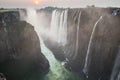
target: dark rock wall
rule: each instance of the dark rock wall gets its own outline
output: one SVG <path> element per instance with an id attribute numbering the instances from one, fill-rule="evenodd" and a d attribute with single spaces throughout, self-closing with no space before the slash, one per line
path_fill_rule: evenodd
<path id="1" fill-rule="evenodd" d="M 120 78 L 120 47 L 119 45 L 119 50 L 116 58 L 112 72 L 110 80 L 119 80 Z"/>
<path id="2" fill-rule="evenodd" d="M 25 22 L 21 21 L 20 21 L 15 24 L 14 25 L 14 21 L 9 23 L 12 25 L 8 25 L 6 22 L 7 25 L 0 25 L 0 73 L 3 73 L 6 77 L 9 80 L 22 80 L 30 77 L 34 75 L 38 75 L 39 73 L 39 76 L 48 72 L 49 70 L 49 65 L 48 61 L 45 57 L 41 52 L 39 39 L 35 31 L 34 30 L 33 26 Z M 9 13 L 3 14 L 7 15 L 12 18 L 15 19 L 17 19 L 12 16 L 9 16 L 10 15 L 14 13 L 7 14 Z M 16 23 L 16 20 L 15 21 Z"/>
<path id="3" fill-rule="evenodd" d="M 89 80 L 98 80 L 96 79 L 108 80 L 110 76 L 111 72 L 114 62 L 118 49 L 119 44 L 120 46 L 119 40 L 120 42 L 120 34 L 119 29 L 120 31 L 120 26 L 119 20 L 120 22 L 120 15 L 114 16 L 111 15 L 112 11 L 112 9 L 105 9 L 93 8 L 89 8 L 87 9 L 82 9 L 80 10 L 82 14 L 81 17 L 81 21 L 79 27 L 80 28 L 79 33 L 79 47 L 78 54 L 76 58 L 76 60 L 71 60 L 75 53 L 71 53 L 73 54 L 72 58 L 70 55 L 69 57 L 69 53 L 67 53 L 71 62 L 70 64 L 68 63 L 70 65 L 74 68 L 72 69 L 79 72 L 82 72 L 83 67 L 84 67 L 87 50 L 88 45 L 89 41 L 92 31 L 93 27 L 100 16 L 103 16 L 103 18 L 98 24 L 95 31 L 90 49 L 90 57 L 89 55 L 91 62 L 90 60 L 89 73 L 88 71 Z M 70 25 L 67 27 L 72 27 L 72 29 L 70 30 L 68 30 L 68 37 L 70 37 L 70 43 L 69 41 L 68 46 L 68 50 L 65 51 L 68 51 L 72 49 L 70 48 L 69 47 L 70 46 L 75 45 L 76 34 L 73 33 L 76 33 L 76 27 Z M 72 22 L 73 21 L 72 19 L 68 19 L 68 22 Z M 71 34 L 71 30 L 75 31 Z M 76 24 L 75 21 L 72 25 L 74 24 L 74 25 Z M 72 15 L 72 11 L 71 14 L 69 15 Z M 72 37 L 70 36 L 73 35 Z"/>
<path id="4" fill-rule="evenodd" d="M 63 47 L 61 47 L 60 44 L 55 43 L 55 42 L 48 38 L 44 37 L 44 41 L 47 47 L 51 49 L 55 55 L 57 59 L 61 60 L 65 60 L 65 58 L 68 58 L 69 60 L 66 65 L 66 69 L 67 67 L 68 69 L 79 73 L 83 75 L 83 69 L 85 62 L 86 55 L 90 37 L 94 26 L 96 22 L 100 17 L 101 16 L 103 17 L 99 23 L 98 23 L 95 31 L 93 37 L 90 49 L 90 57 L 89 55 L 90 60 L 89 63 L 88 80 L 109 80 L 114 64 L 116 56 L 118 52 L 118 47 L 120 44 L 120 21 L 120 14 L 118 14 L 115 16 L 112 15 L 113 11 L 117 8 L 102 8 L 88 7 L 90 8 L 73 9 L 69 9 L 68 16 L 68 37 L 67 35 L 68 43 Z M 78 48 L 78 53 L 76 57 L 74 59 L 75 52 L 75 48 L 76 38 L 78 15 L 81 11 L 81 16 L 79 24 L 79 31 Z M 45 17 L 49 19 L 51 17 Z M 52 15 L 52 13 L 49 13 L 50 14 Z M 49 14 L 48 13 L 44 13 L 47 14 Z M 60 56 L 61 54 L 62 58 Z M 46 8 L 45 10 L 47 10 Z M 76 20 L 75 18 L 76 16 Z"/>
<path id="5" fill-rule="evenodd" d="M 0 25 L 6 26 L 7 25 L 14 24 L 18 22 L 19 22 L 20 18 L 19 12 L 17 11 L 9 11 L 11 12 L 7 11 L 5 12 L 1 12 L 0 15 Z"/>

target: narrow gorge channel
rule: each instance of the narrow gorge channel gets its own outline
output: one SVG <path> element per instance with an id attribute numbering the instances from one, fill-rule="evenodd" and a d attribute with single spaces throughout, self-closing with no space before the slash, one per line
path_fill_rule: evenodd
<path id="1" fill-rule="evenodd" d="M 81 77 L 76 74 L 69 71 L 64 67 L 64 63 L 57 60 L 52 52 L 53 51 L 51 51 L 45 46 L 44 42 L 41 37 L 41 35 L 40 37 L 41 31 L 44 32 L 40 29 L 39 23 L 37 17 L 36 10 L 34 9 L 27 9 L 27 16 L 26 21 L 34 26 L 34 28 L 37 33 L 40 40 L 40 42 L 41 50 L 44 55 L 48 60 L 50 65 L 50 70 L 46 76 L 45 75 L 44 80 L 82 80 L 79 78 Z M 65 43 L 62 41 L 66 41 L 66 39 L 62 39 L 60 38 L 65 38 L 65 34 L 64 36 L 62 32 L 60 32 L 61 30 L 64 31 L 63 26 L 65 25 L 65 27 L 66 27 L 65 23 L 66 25 L 66 22 L 65 21 L 66 19 L 64 18 L 66 18 L 65 14 L 66 16 L 66 11 L 63 11 L 61 14 L 62 19 L 61 18 L 61 22 L 62 20 L 63 20 L 60 25 L 61 27 L 60 31 L 59 32 L 58 30 L 59 34 L 52 37 L 54 37 L 59 36 L 57 41 L 62 43 L 65 44 L 66 42 Z M 55 23 L 53 27 L 52 28 L 56 26 L 56 28 L 58 24 Z M 54 16 L 52 17 L 56 17 L 55 18 L 59 16 L 52 15 Z M 52 23 L 53 26 L 53 21 L 54 21 L 56 20 L 52 20 L 51 24 Z M 57 21 L 59 21 L 58 19 Z M 54 12 L 53 13 L 54 15 Z M 65 20 L 64 20 L 63 19 L 65 19 Z M 54 29 L 53 30 L 54 32 Z"/>

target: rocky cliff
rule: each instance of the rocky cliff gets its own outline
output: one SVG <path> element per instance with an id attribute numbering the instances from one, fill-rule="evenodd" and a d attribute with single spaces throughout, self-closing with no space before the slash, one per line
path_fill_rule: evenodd
<path id="1" fill-rule="evenodd" d="M 20 18 L 19 12 L 17 11 L 1 11 L 0 14 L 0 25 L 1 25 L 5 26 L 10 24 L 14 24 L 18 22 L 19 22 Z"/>
<path id="2" fill-rule="evenodd" d="M 44 74 L 48 72 L 49 70 L 49 65 L 48 61 L 45 57 L 41 52 L 39 39 L 35 31 L 34 30 L 33 26 L 23 21 L 20 21 L 20 19 L 19 12 L 15 12 L 11 11 L 9 12 L 4 12 L 0 13 L 0 73 L 2 73 L 6 76 L 7 80 L 21 80 L 26 79 L 30 80 L 34 76 L 39 75 L 37 76 L 41 77 L 43 73 Z"/>
<path id="3" fill-rule="evenodd" d="M 111 75 L 112 74 L 114 65 L 116 61 L 114 60 L 118 57 L 116 55 L 118 54 L 120 42 L 120 17 L 119 11 L 116 12 L 117 14 L 118 15 L 114 15 L 114 13 L 117 9 L 119 10 L 119 8 L 99 8 L 93 7 L 83 8 L 77 9 L 79 8 L 73 9 L 52 8 L 48 7 L 49 8 L 41 9 L 39 12 L 39 16 L 41 12 L 45 14 L 47 16 L 44 18 L 48 19 L 48 22 L 46 22 L 47 26 L 48 24 L 50 25 L 46 28 L 49 28 L 49 34 L 50 34 L 51 30 L 51 24 L 56 24 L 53 26 L 59 27 L 55 30 L 58 30 L 58 34 L 62 34 L 62 32 L 60 33 L 59 32 L 61 28 L 61 24 L 62 25 L 64 25 L 66 21 L 63 20 L 66 18 L 65 16 L 67 16 L 67 38 L 67 43 L 64 45 L 63 45 L 51 37 L 53 35 L 47 35 L 47 37 L 43 35 L 43 38 L 45 43 L 48 48 L 52 50 L 57 59 L 61 60 L 61 61 L 65 62 L 65 64 L 66 68 L 72 71 L 74 71 L 86 77 L 86 79 L 91 80 L 109 80 Z M 53 20 L 59 22 L 57 23 L 49 23 L 52 22 L 53 18 L 56 20 Z M 67 14 L 67 15 L 65 13 L 66 9 L 68 11 Z M 120 70 L 115 74 L 118 75 L 120 71 Z M 117 80 L 115 77 L 111 80 Z M 66 30 L 63 30 L 63 34 L 64 32 Z M 58 35 L 54 34 L 57 36 L 60 36 Z M 117 69 L 118 70 L 120 67 L 117 68 Z M 62 26 L 63 29 L 64 26 Z"/>

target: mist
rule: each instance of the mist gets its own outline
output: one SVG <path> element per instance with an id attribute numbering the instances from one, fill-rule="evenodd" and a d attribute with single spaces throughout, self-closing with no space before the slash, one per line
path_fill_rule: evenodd
<path id="1" fill-rule="evenodd" d="M 43 80 L 86 80 L 84 79 L 93 80 L 107 80 L 111 77 L 112 78 L 114 78 L 114 76 L 118 75 L 116 71 L 119 67 L 119 65 L 115 65 L 114 66 L 114 62 L 117 64 L 117 63 L 119 59 L 115 59 L 117 53 L 117 48 L 119 45 L 119 34 L 120 36 L 119 28 L 120 22 L 119 24 L 120 18 L 119 20 L 120 9 L 114 8 L 96 8 L 99 7 L 120 7 L 119 3 L 120 1 L 116 0 L 117 1 L 101 0 L 102 1 L 94 0 L 88 0 L 84 1 L 78 0 L 64 0 L 66 1 L 58 0 L 42 0 L 38 3 L 36 3 L 32 0 L 28 0 L 24 1 L 24 0 L 19 1 L 15 0 L 1 0 L 0 5 L 1 3 L 1 8 L 5 7 L 6 8 L 25 8 L 23 9 L 18 9 L 16 10 L 20 10 L 20 22 L 23 22 L 27 24 L 32 25 L 33 28 L 32 28 L 35 33 L 37 37 L 38 42 L 31 48 L 36 49 L 36 44 L 39 45 L 39 50 L 41 50 L 41 53 L 45 56 L 45 60 L 42 61 L 46 63 L 47 59 L 48 60 L 49 70 L 46 74 Z M 6 25 L 5 22 L 10 21 L 9 19 L 5 18 L 1 19 L 1 23 Z M 5 27 L 4 32 L 7 33 L 6 28 L 8 27 L 4 26 L 3 24 L 3 27 Z M 88 6 L 89 4 L 89 7 L 85 8 L 80 8 Z M 55 8 L 57 7 L 63 7 L 61 8 Z M 33 40 L 32 36 L 31 38 L 30 36 L 31 40 Z M 37 62 L 41 64 L 43 63 L 41 62 Z M 48 7 L 48 6 L 52 6 L 53 7 Z M 43 8 L 43 7 L 47 7 L 48 8 Z M 13 51 L 15 50 L 13 47 Z M 32 49 L 28 49 L 29 51 Z M 109 71 L 113 71 L 112 73 Z M 30 29 L 25 28 L 28 30 Z M 38 8 L 40 9 L 35 9 Z M 73 9 L 76 8 L 78 9 Z"/>

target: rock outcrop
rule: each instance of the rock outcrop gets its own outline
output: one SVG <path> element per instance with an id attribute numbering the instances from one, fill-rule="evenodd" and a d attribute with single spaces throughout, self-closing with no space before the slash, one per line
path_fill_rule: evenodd
<path id="1" fill-rule="evenodd" d="M 15 24 L 20 21 L 20 16 L 18 11 L 5 11 L 4 13 L 4 11 L 0 13 L 0 25 L 7 26 L 5 25 Z"/>
<path id="2" fill-rule="evenodd" d="M 30 80 L 33 76 L 37 76 L 35 75 L 41 76 L 49 71 L 49 65 L 48 61 L 45 57 L 41 52 L 40 46 L 40 42 L 38 37 L 35 31 L 34 30 L 33 26 L 23 21 L 19 21 L 19 16 L 13 16 L 14 12 L 9 12 L 0 14 L 0 16 L 4 17 L 4 15 L 7 15 L 4 20 L 2 17 L 2 21 L 5 20 L 3 21 L 7 24 L 5 25 L 0 25 L 0 73 L 2 73 L 6 76 L 7 80 L 22 80 L 26 79 Z M 1 21 L 1 17 L 0 19 Z"/>

